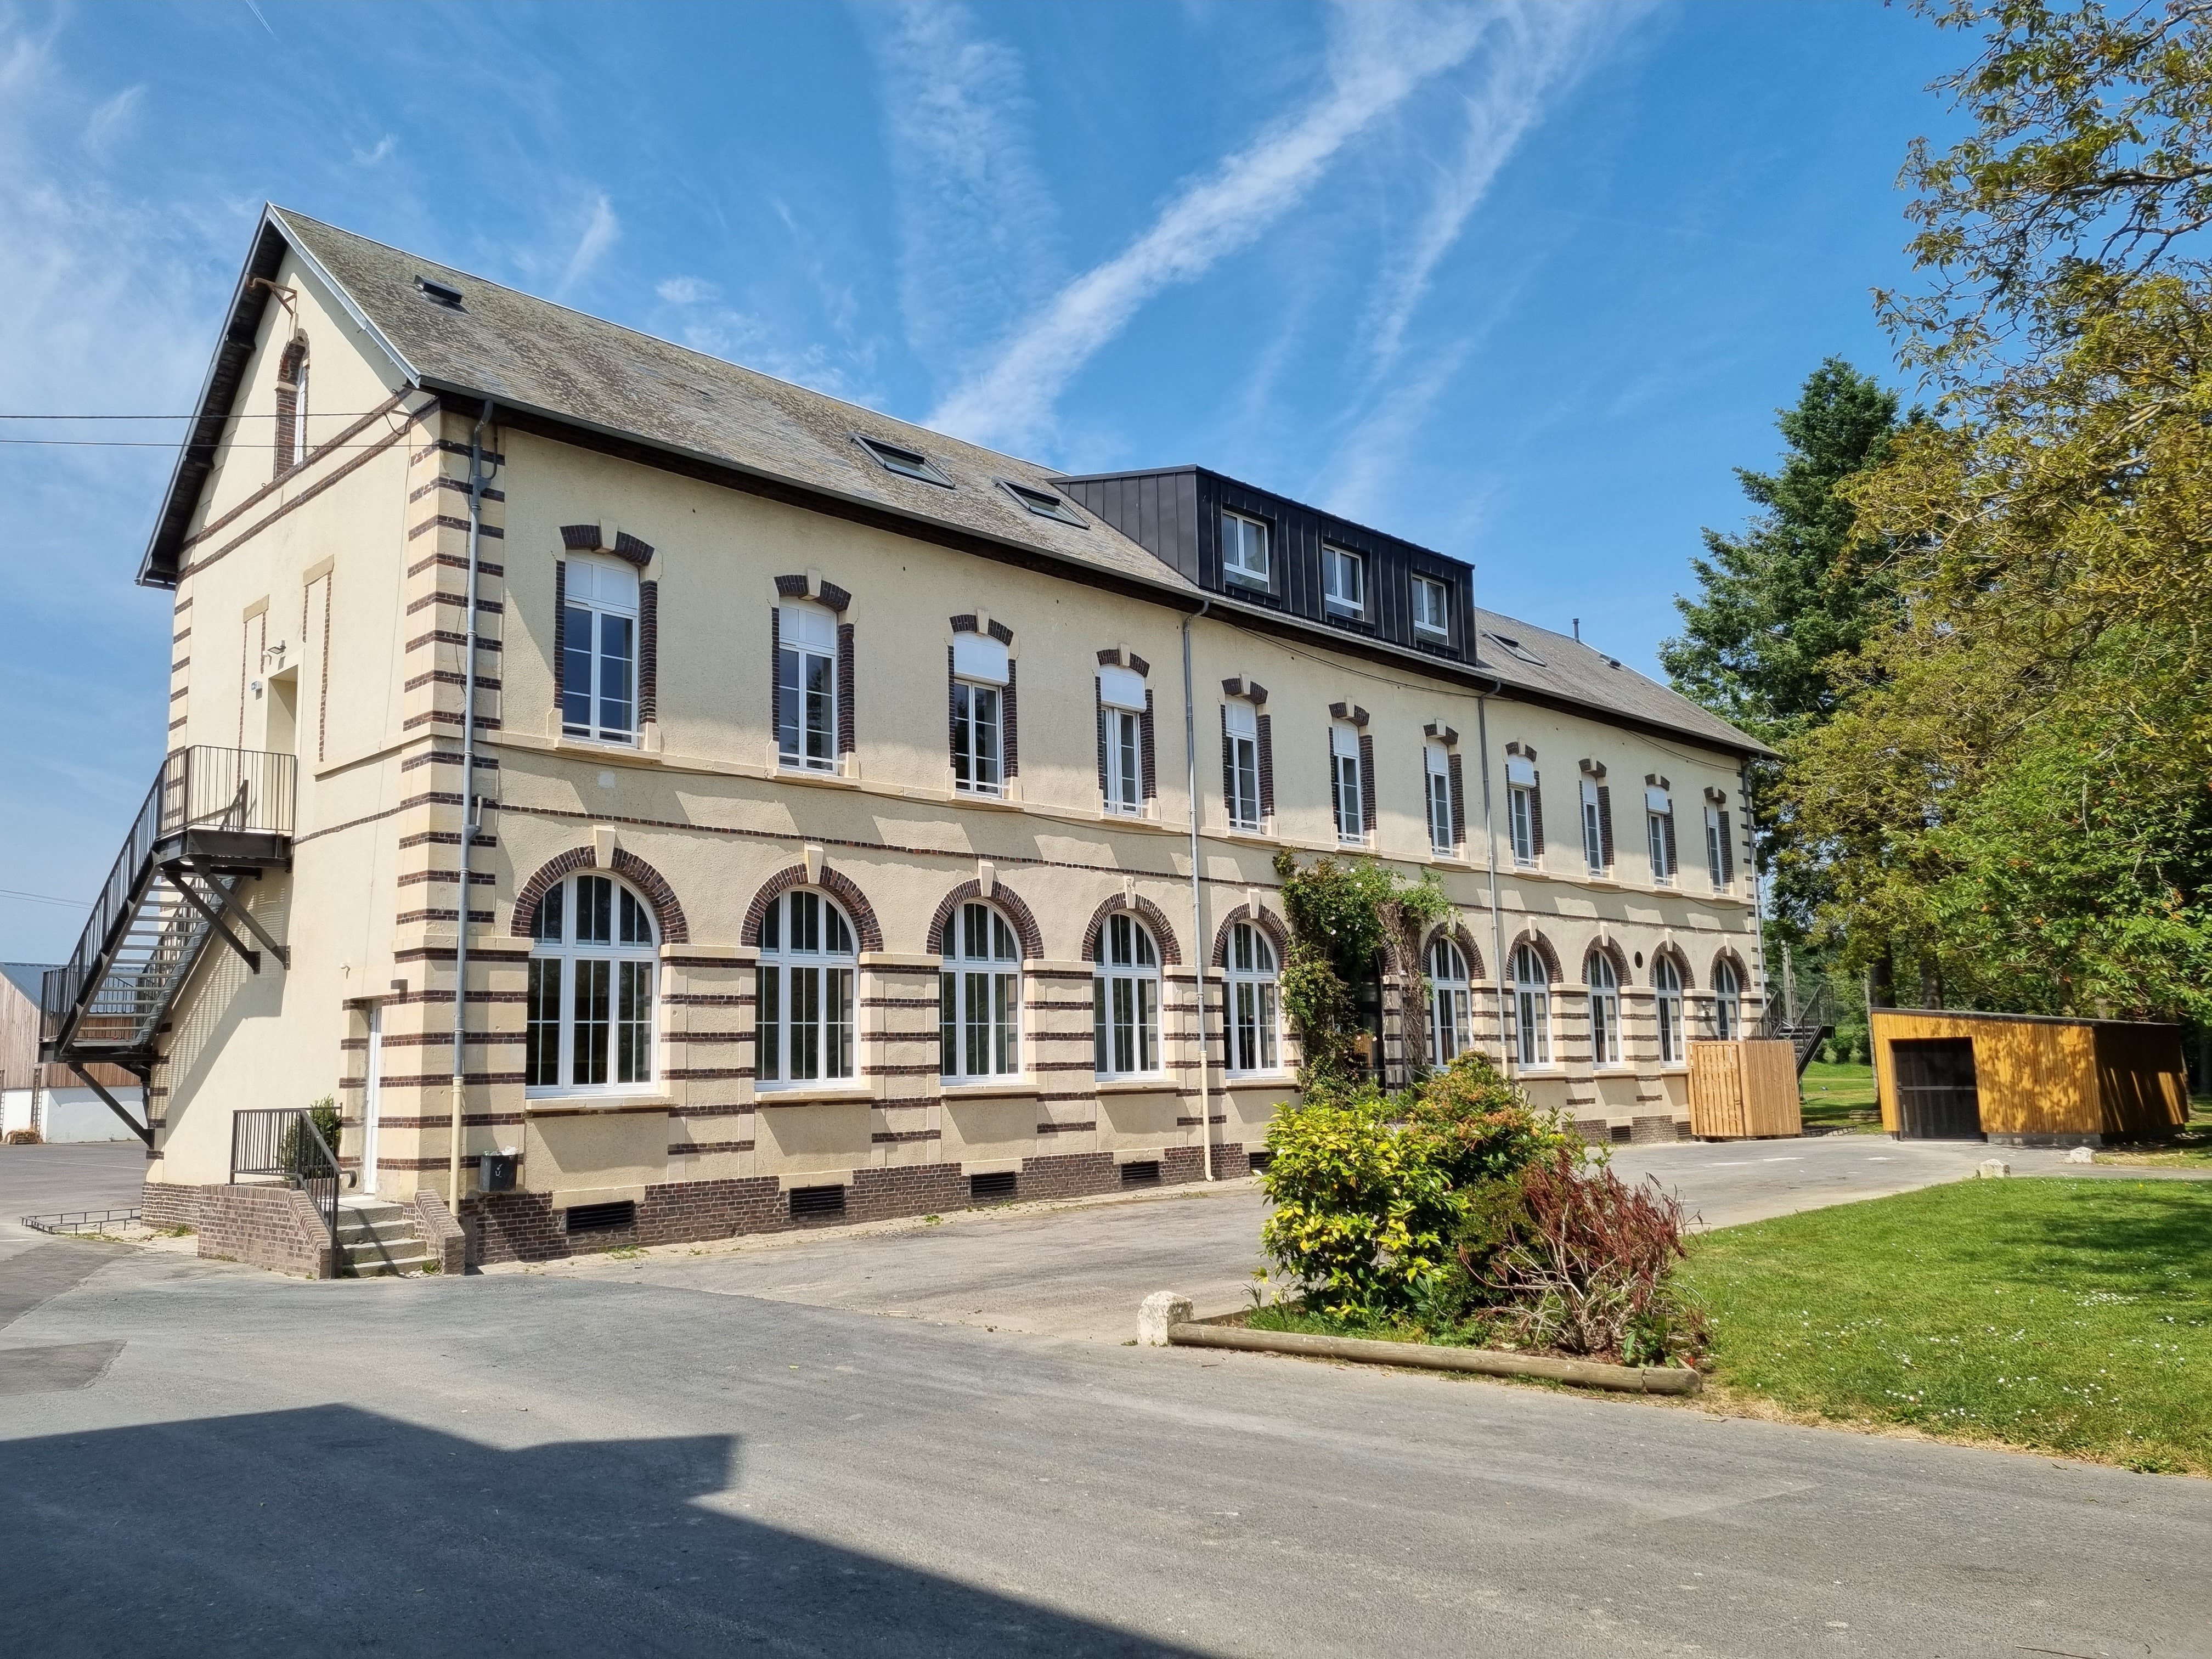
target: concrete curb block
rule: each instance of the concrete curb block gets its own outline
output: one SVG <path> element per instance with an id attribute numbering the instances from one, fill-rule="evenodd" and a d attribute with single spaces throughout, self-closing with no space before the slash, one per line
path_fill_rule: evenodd
<path id="1" fill-rule="evenodd" d="M 1642 1368 L 1503 1352 L 1270 1331 L 1185 1322 L 1170 1324 L 1166 1334 L 1170 1345 L 1280 1353 L 1482 1375 L 1534 1376 L 1609 1390 L 1650 1394 L 1692 1395 L 1702 1390 L 1701 1374 L 1687 1367 Z"/>

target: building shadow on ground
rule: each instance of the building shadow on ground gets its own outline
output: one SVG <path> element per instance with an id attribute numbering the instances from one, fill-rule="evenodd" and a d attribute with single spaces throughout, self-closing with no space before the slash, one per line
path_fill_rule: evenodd
<path id="1" fill-rule="evenodd" d="M 554 1654 L 1170 1655 L 1189 1650 L 702 1506 L 694 1500 L 734 1487 L 738 1444 L 734 1435 L 557 1444 L 506 1451 L 341 1405 L 68 1434 L 0 1443 L 0 1622 L 9 1648 L 41 1655 L 522 1652 Z"/>

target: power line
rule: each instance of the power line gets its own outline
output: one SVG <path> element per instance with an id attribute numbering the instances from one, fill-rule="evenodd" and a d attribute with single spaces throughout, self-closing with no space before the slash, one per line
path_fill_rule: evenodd
<path id="1" fill-rule="evenodd" d="M 81 909 L 87 908 L 82 901 L 64 899 L 11 890 L 0 889 L 0 896 Z"/>

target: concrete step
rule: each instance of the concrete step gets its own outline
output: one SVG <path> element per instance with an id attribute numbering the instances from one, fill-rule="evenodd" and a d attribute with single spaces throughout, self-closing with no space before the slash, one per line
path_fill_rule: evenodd
<path id="1" fill-rule="evenodd" d="M 430 1263 L 430 1251 L 416 1237 L 413 1215 L 395 1202 L 358 1194 L 342 1198 L 337 1220 L 337 1242 L 344 1260 L 343 1273 L 353 1277 L 376 1277 L 421 1272 Z"/>
<path id="2" fill-rule="evenodd" d="M 342 1214 L 337 1220 L 337 1234 L 340 1243 L 411 1239 L 415 1235 L 412 1220 L 398 1217 L 369 1222 L 352 1220 Z"/>

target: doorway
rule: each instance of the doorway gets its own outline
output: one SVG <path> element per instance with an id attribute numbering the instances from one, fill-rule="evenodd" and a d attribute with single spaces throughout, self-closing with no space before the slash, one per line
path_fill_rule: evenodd
<path id="1" fill-rule="evenodd" d="M 1977 1074 L 1972 1038 L 1902 1039 L 1889 1043 L 1898 1104 L 1899 1131 L 1900 1139 L 1984 1139 L 1979 1112 Z"/>
<path id="2" fill-rule="evenodd" d="M 380 1045 L 381 1004 L 372 1004 L 368 1006 L 362 1113 L 362 1145 L 360 1189 L 364 1194 L 374 1194 L 377 1188 L 377 1169 L 380 1096 Z"/>
<path id="3" fill-rule="evenodd" d="M 294 754 L 296 749 L 299 672 L 295 667 L 273 677 L 268 681 L 264 750 L 274 754 Z"/>

